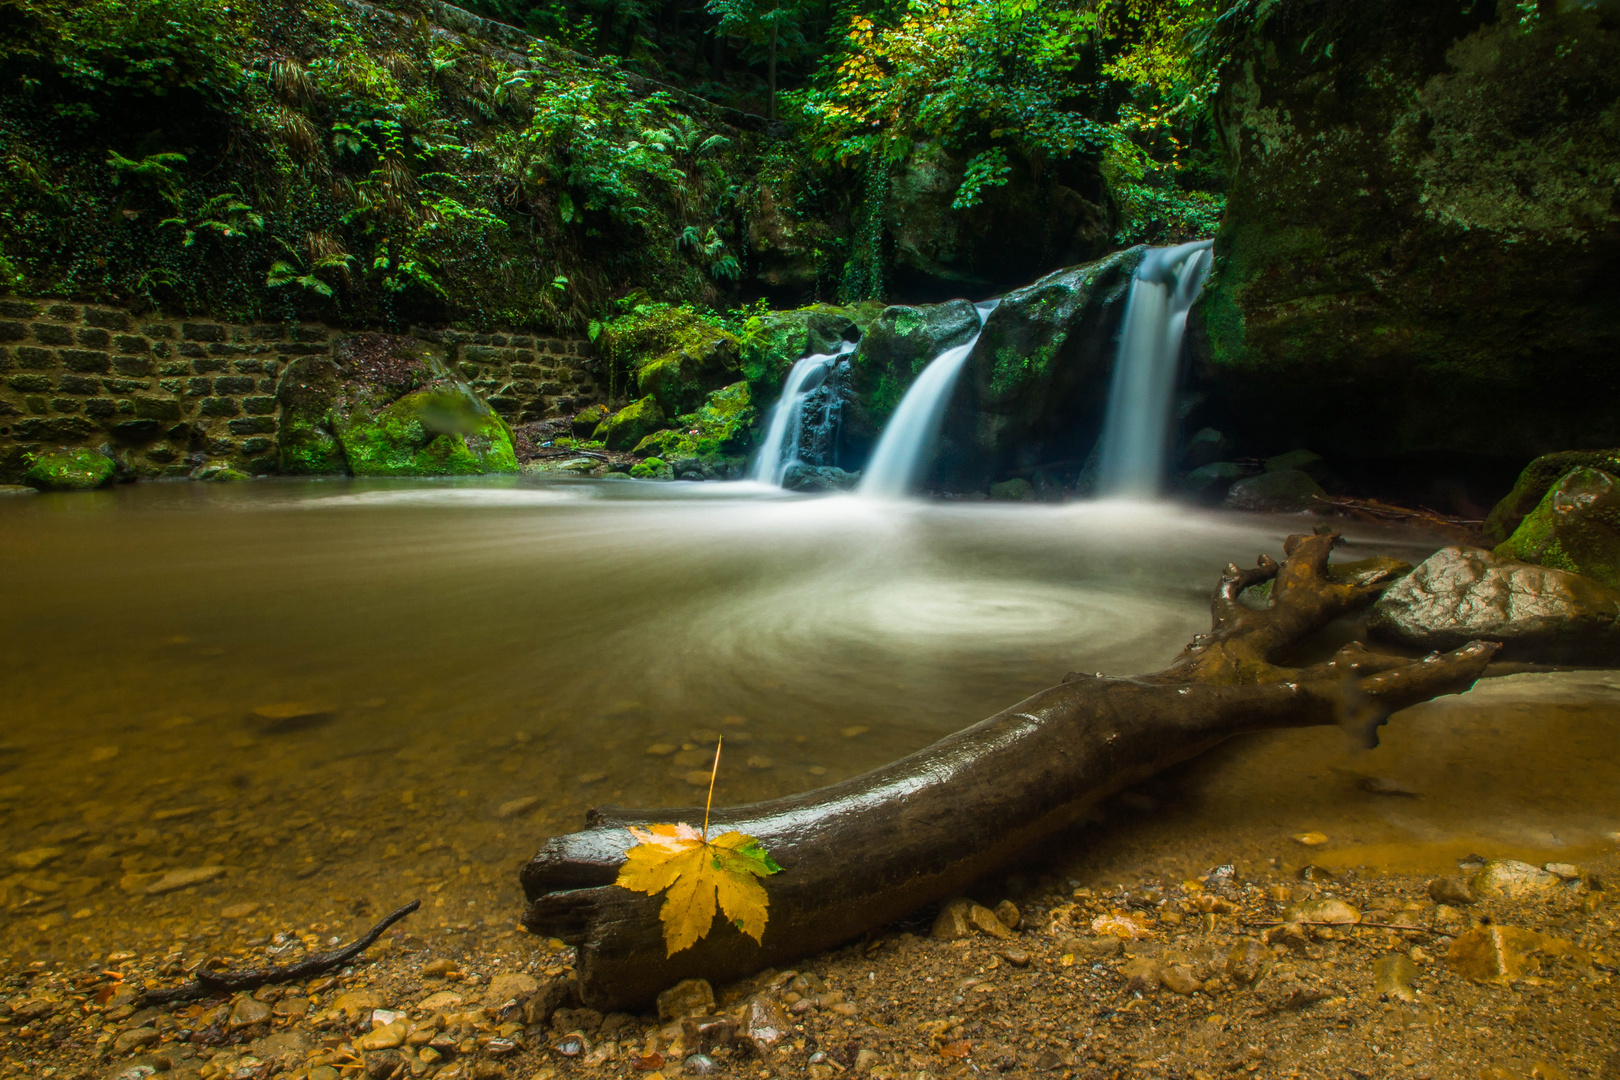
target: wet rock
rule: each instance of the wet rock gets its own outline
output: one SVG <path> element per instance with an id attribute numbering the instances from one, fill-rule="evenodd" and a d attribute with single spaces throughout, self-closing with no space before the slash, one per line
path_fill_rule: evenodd
<path id="1" fill-rule="evenodd" d="M 1357 908 L 1337 898 L 1325 897 L 1305 901 L 1290 906 L 1284 910 L 1284 919 L 1289 922 L 1338 925 L 1354 924 L 1361 921 L 1361 914 Z"/>
<path id="2" fill-rule="evenodd" d="M 37 494 L 37 489 L 24 485 L 4 484 L 0 484 L 0 498 L 4 498 L 10 496 L 29 496 Z"/>
<path id="3" fill-rule="evenodd" d="M 496 976 L 491 979 L 485 997 L 486 1004 L 495 1004 L 514 999 L 522 1002 L 539 991 L 540 983 L 532 976 L 521 972 Z"/>
<path id="4" fill-rule="evenodd" d="M 1391 999 L 1409 1003 L 1416 1000 L 1417 994 L 1413 984 L 1420 974 L 1415 964 L 1405 953 L 1391 952 L 1380 958 L 1374 965 L 1373 978 L 1374 993 L 1385 995 Z"/>
<path id="5" fill-rule="evenodd" d="M 557 1009 L 582 1005 L 578 980 L 573 977 L 555 978 L 545 984 L 523 1004 L 524 1023 L 530 1026 L 547 1024 Z"/>
<path id="6" fill-rule="evenodd" d="M 371 1031 L 357 1038 L 354 1043 L 357 1049 L 364 1051 L 391 1049 L 399 1047 L 404 1044 L 409 1033 L 409 1022 L 402 1020 L 396 1020 L 382 1026 L 376 1027 Z"/>
<path id="7" fill-rule="evenodd" d="M 356 1024 L 363 1017 L 381 1006 L 383 1001 L 376 991 L 369 989 L 358 989 L 343 992 L 332 1001 L 330 1007 L 334 1010 L 342 1013 L 346 1022 L 351 1025 Z"/>
<path id="8" fill-rule="evenodd" d="M 604 420 L 598 426 L 593 437 L 603 442 L 609 449 L 627 450 L 635 446 L 649 435 L 667 425 L 665 413 L 653 396 L 649 395 L 622 408 Z"/>
<path id="9" fill-rule="evenodd" d="M 87 491 L 103 486 L 112 480 L 116 465 L 108 456 L 84 447 L 42 450 L 35 455 L 33 461 L 23 478 L 25 483 L 44 491 Z"/>
<path id="10" fill-rule="evenodd" d="M 242 994 L 233 999 L 227 1023 L 231 1029 L 237 1029 L 268 1021 L 272 1016 L 272 1008 L 267 1004 L 256 1000 L 248 995 Z"/>
<path id="11" fill-rule="evenodd" d="M 973 927 L 968 917 L 971 909 L 974 905 L 971 900 L 959 897 L 948 900 L 942 905 L 931 930 L 930 938 L 940 941 L 953 941 L 968 937 L 972 933 Z"/>
<path id="12" fill-rule="evenodd" d="M 1015 934 L 993 911 L 978 904 L 972 904 L 967 911 L 967 921 L 978 931 L 989 936 L 1004 940 L 1015 938 Z"/>
<path id="13" fill-rule="evenodd" d="M 1028 966 L 1031 958 L 1029 953 L 1021 949 L 1007 948 L 998 951 L 997 955 L 1014 967 L 1021 968 Z"/>
<path id="14" fill-rule="evenodd" d="M 561 1008 L 554 1013 L 551 1019 L 551 1025 L 554 1030 L 564 1033 L 575 1032 L 591 1035 L 599 1031 L 604 1018 L 602 1013 L 597 1010 L 588 1008 L 569 1009 Z"/>
<path id="15" fill-rule="evenodd" d="M 501 804 L 496 811 L 496 818 L 506 819 L 519 816 L 531 810 L 539 804 L 541 800 L 533 795 L 510 800 Z"/>
<path id="16" fill-rule="evenodd" d="M 457 964 L 448 958 L 436 958 L 423 965 L 420 972 L 424 977 L 433 978 L 442 978 L 457 970 Z"/>
<path id="17" fill-rule="evenodd" d="M 1099 937 L 1062 939 L 1058 944 L 1059 952 L 1090 960 L 1109 958 L 1120 955 L 1124 950 L 1124 940 L 1117 936 L 1107 935 Z"/>
<path id="18" fill-rule="evenodd" d="M 1571 956 L 1579 954 L 1579 950 L 1569 942 L 1553 936 L 1512 926 L 1488 925 L 1475 928 L 1460 935 L 1452 942 L 1446 958 L 1448 966 L 1460 976 L 1478 982 L 1503 983 L 1539 969 L 1541 956 Z"/>
<path id="19" fill-rule="evenodd" d="M 1321 455 L 1306 449 L 1298 449 L 1268 458 L 1264 462 L 1264 470 L 1268 473 L 1291 471 L 1303 472 L 1315 480 L 1320 481 L 1326 479 L 1327 472 L 1325 459 Z"/>
<path id="20" fill-rule="evenodd" d="M 250 1043 L 250 1053 L 266 1062 L 278 1065 L 284 1070 L 301 1061 L 315 1045 L 315 1041 L 309 1032 L 298 1030 L 272 1033 Z"/>
<path id="21" fill-rule="evenodd" d="M 1262 939 L 1266 944 L 1280 944 L 1296 952 L 1304 952 L 1311 940 L 1306 928 L 1296 922 L 1286 922 L 1277 926 L 1268 928 L 1263 934 Z"/>
<path id="22" fill-rule="evenodd" d="M 1300 512 L 1322 506 L 1327 501 L 1327 494 L 1309 474 L 1296 469 L 1269 472 L 1233 483 L 1222 503 L 1226 508 L 1255 512 Z"/>
<path id="23" fill-rule="evenodd" d="M 787 490 L 812 492 L 817 491 L 844 491 L 853 489 L 859 481 L 861 474 L 857 472 L 852 473 L 836 467 L 796 464 L 785 470 L 782 485 Z"/>
<path id="24" fill-rule="evenodd" d="M 1584 466 L 1573 470 L 1552 486 L 1541 501 L 1506 541 L 1495 549 L 1496 555 L 1586 575 L 1612 588 L 1620 589 L 1620 483 L 1612 473 Z"/>
<path id="25" fill-rule="evenodd" d="M 1322 846 L 1328 844 L 1328 837 L 1320 832 L 1308 832 L 1294 835 L 1292 838 L 1295 842 L 1308 847 Z"/>
<path id="26" fill-rule="evenodd" d="M 1563 883 L 1558 876 L 1529 864 L 1513 860 L 1502 859 L 1489 861 L 1472 877 L 1471 890 L 1478 897 L 1496 899 L 1523 899 L 1546 895 Z"/>
<path id="27" fill-rule="evenodd" d="M 707 1014 L 713 1011 L 715 1003 L 713 989 L 706 979 L 686 979 L 658 995 L 657 1005 L 660 1021 L 675 1021 L 690 1016 Z"/>
<path id="28" fill-rule="evenodd" d="M 389 1048 L 367 1053 L 364 1066 L 365 1074 L 373 1080 L 386 1080 L 405 1064 L 405 1058 L 398 1050 Z"/>
<path id="29" fill-rule="evenodd" d="M 1223 461 L 1232 454 L 1233 446 L 1223 433 L 1213 428 L 1205 427 L 1188 436 L 1183 446 L 1180 457 L 1180 464 L 1184 469 L 1195 470 L 1214 463 Z"/>
<path id="30" fill-rule="evenodd" d="M 1192 469 L 1179 483 L 1180 490 L 1201 502 L 1210 505 L 1218 504 L 1226 497 L 1233 484 L 1260 474 L 1261 470 L 1252 464 L 1224 461 L 1216 461 Z"/>
<path id="31" fill-rule="evenodd" d="M 65 849 L 58 847 L 40 847 L 16 853 L 11 856 L 11 861 L 19 870 L 32 871 L 46 865 L 64 854 Z"/>
<path id="32" fill-rule="evenodd" d="M 1448 650 L 1474 640 L 1503 642 L 1502 658 L 1569 663 L 1589 658 L 1603 663 L 1620 654 L 1620 592 L 1578 575 L 1506 559 L 1482 549 L 1451 547 L 1441 550 L 1387 590 L 1373 607 L 1368 625 L 1375 634 L 1419 649 Z"/>
<path id="33" fill-rule="evenodd" d="M 738 1039 L 746 1044 L 757 1054 L 765 1055 L 792 1032 L 791 1022 L 778 1003 L 773 999 L 763 995 L 756 995 L 747 1002 L 742 1011 Z"/>
<path id="34" fill-rule="evenodd" d="M 274 702 L 250 710 L 249 720 L 263 732 L 275 734 L 303 730 L 325 723 L 334 718 L 336 710 L 329 705 L 304 701 Z"/>
<path id="35" fill-rule="evenodd" d="M 121 1055 L 130 1053 L 141 1048 L 157 1043 L 160 1039 L 160 1034 L 153 1027 L 140 1027 L 120 1033 L 115 1039 L 113 1045 L 114 1052 Z"/>
<path id="36" fill-rule="evenodd" d="M 1566 882 L 1580 880 L 1585 876 L 1581 868 L 1573 864 L 1565 863 L 1545 863 L 1542 869 Z"/>
<path id="37" fill-rule="evenodd" d="M 1473 903 L 1475 898 L 1467 880 L 1457 876 L 1441 876 L 1430 881 L 1427 890 L 1429 897 L 1438 904 L 1457 906 L 1465 906 Z"/>
<path id="38" fill-rule="evenodd" d="M 1127 992 L 1150 993 L 1158 989 L 1162 980 L 1162 968 L 1158 961 L 1151 958 L 1140 957 L 1128 961 L 1120 967 L 1119 974 L 1125 980 Z"/>
<path id="39" fill-rule="evenodd" d="M 1182 996 L 1190 996 L 1202 986 L 1189 966 L 1181 964 L 1172 964 L 1163 967 L 1160 972 L 1160 980 L 1163 987 Z"/>
<path id="40" fill-rule="evenodd" d="M 220 913 L 221 917 L 228 920 L 235 920 L 247 918 L 256 913 L 261 906 L 255 902 L 245 902 L 240 904 L 229 905 L 222 909 Z"/>
<path id="41" fill-rule="evenodd" d="M 1018 930 L 1022 924 L 1023 920 L 1022 912 L 1016 903 L 1009 899 L 1004 899 L 996 905 L 993 910 L 998 919 L 1009 929 Z"/>
<path id="42" fill-rule="evenodd" d="M 171 871 L 147 886 L 145 890 L 148 895 L 157 895 L 178 890 L 210 881 L 224 874 L 227 869 L 222 866 L 204 866 Z"/>
<path id="43" fill-rule="evenodd" d="M 1613 476 L 1620 476 L 1620 449 L 1612 450 L 1570 451 L 1546 454 L 1536 458 L 1521 472 L 1512 491 L 1496 505 L 1486 519 L 1482 531 L 1496 543 L 1503 543 L 1517 530 L 1524 518 L 1534 511 L 1554 484 L 1574 470 L 1588 468 L 1604 471 Z"/>
<path id="44" fill-rule="evenodd" d="M 1271 954 L 1255 939 L 1246 939 L 1229 951 L 1225 965 L 1226 975 L 1238 986 L 1250 986 L 1258 982 L 1269 969 L 1271 962 Z"/>
<path id="45" fill-rule="evenodd" d="M 994 501 L 1033 501 L 1036 496 L 1035 490 L 1028 480 L 1021 478 L 1015 478 L 991 484 L 989 490 L 989 498 Z"/>

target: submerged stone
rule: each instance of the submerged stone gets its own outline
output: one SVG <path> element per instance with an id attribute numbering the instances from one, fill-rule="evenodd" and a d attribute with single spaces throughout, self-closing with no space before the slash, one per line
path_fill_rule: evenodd
<path id="1" fill-rule="evenodd" d="M 24 476 L 26 483 L 40 490 L 49 491 L 86 491 L 101 487 L 112 479 L 115 469 L 114 462 L 105 455 L 85 447 L 75 447 L 43 451 L 37 454 Z"/>
<path id="2" fill-rule="evenodd" d="M 853 489 L 859 481 L 861 473 L 850 473 L 836 467 L 796 464 L 788 469 L 784 475 L 782 485 L 786 490 L 803 491 L 841 491 Z"/>
<path id="3" fill-rule="evenodd" d="M 1451 547 L 1441 550 L 1387 590 L 1371 610 L 1369 626 L 1374 634 L 1423 650 L 1448 650 L 1475 640 L 1502 642 L 1504 658 L 1556 662 L 1594 661 L 1611 662 L 1620 652 L 1620 591 L 1575 574 L 1507 559 L 1482 549 Z"/>
<path id="4" fill-rule="evenodd" d="M 1613 588 L 1620 588 L 1620 484 L 1615 475 L 1587 466 L 1570 471 L 1550 488 L 1533 511 L 1525 517 L 1509 539 L 1495 549 L 1497 555 L 1586 575 Z"/>
<path id="5" fill-rule="evenodd" d="M 1311 476 L 1297 469 L 1287 469 L 1279 471 L 1271 471 L 1239 481 L 1230 487 L 1223 504 L 1232 509 L 1265 512 L 1299 512 L 1317 507 L 1327 498 L 1327 494 Z"/>

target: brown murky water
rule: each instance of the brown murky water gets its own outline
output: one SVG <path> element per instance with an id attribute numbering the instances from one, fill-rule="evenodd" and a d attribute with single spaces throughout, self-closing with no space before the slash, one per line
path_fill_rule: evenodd
<path id="1" fill-rule="evenodd" d="M 998 710 L 1076 669 L 1122 672 L 1159 668 L 1207 623 L 1207 595 L 1224 563 L 1279 550 L 1294 522 L 1123 506 L 872 505 L 851 499 L 768 498 L 733 485 L 261 482 L 242 486 L 148 485 L 0 503 L 0 558 L 6 570 L 0 621 L 0 957 L 85 960 L 189 933 L 215 934 L 225 908 L 257 902 L 244 931 L 360 914 L 424 896 L 423 932 L 509 929 L 521 906 L 514 872 L 548 834 L 576 827 L 588 805 L 700 803 L 714 736 L 727 736 L 717 800 L 741 802 L 808 788 L 869 769 Z M 1545 858 L 1608 846 L 1620 824 L 1620 673 L 1515 676 L 1396 716 L 1379 751 L 1353 751 L 1336 731 L 1279 732 L 1237 741 L 1173 780 L 1172 814 L 1138 798 L 1139 827 L 1111 831 L 1097 873 L 1195 872 L 1233 858 L 1437 870 L 1467 852 Z M 1438 545 L 1433 538 L 1354 529 L 1347 559 L 1378 549 L 1416 560 Z M 161 892 L 171 871 L 217 866 L 206 883 Z M 1289 834 L 1323 831 L 1331 842 L 1304 855 Z"/>

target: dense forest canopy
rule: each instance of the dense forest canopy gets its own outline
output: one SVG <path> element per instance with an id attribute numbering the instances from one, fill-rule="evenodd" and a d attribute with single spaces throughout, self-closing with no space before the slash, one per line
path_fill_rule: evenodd
<path id="1" fill-rule="evenodd" d="M 938 153 L 957 170 L 950 208 L 965 215 L 1013 177 L 1037 180 L 1079 166 L 1101 175 L 1116 243 L 1208 235 L 1220 211 L 1222 179 L 1208 110 L 1222 25 L 1253 14 L 1212 0 L 815 2 L 799 0 L 476 0 L 469 9 L 536 34 L 527 55 L 438 30 L 433 9 L 405 0 L 372 6 L 351 0 L 2 0 L 0 17 L 0 282 L 18 291 L 266 317 L 301 315 L 392 322 L 425 318 L 579 327 L 627 293 L 726 309 L 755 297 L 763 209 L 818 226 L 793 301 L 881 295 L 885 241 L 876 223 L 888 176 L 918 153 Z"/>

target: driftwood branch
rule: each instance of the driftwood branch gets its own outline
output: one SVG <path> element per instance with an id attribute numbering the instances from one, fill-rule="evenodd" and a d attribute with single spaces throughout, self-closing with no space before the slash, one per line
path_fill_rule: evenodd
<path id="1" fill-rule="evenodd" d="M 263 986 L 301 981 L 345 965 L 363 953 L 389 928 L 418 909 L 422 902 L 417 899 L 391 913 L 360 938 L 346 946 L 309 957 L 299 963 L 240 972 L 211 973 L 201 969 L 194 973 L 191 981 L 174 988 L 146 991 L 141 1003 L 141 1007 L 254 991 Z"/>
<path id="2" fill-rule="evenodd" d="M 785 870 L 764 881 L 771 907 L 762 945 L 722 921 L 697 945 L 666 958 L 658 915 L 661 900 L 612 885 L 631 840 L 626 825 L 701 820 L 703 809 L 591 810 L 585 830 L 551 839 L 522 872 L 528 928 L 575 944 L 585 1003 L 601 1009 L 640 1006 L 683 977 L 727 980 L 841 944 L 953 893 L 1016 853 L 1072 825 L 1097 801 L 1243 731 L 1337 723 L 1368 739 L 1390 713 L 1435 696 L 1464 691 L 1479 677 L 1497 646 L 1480 642 L 1420 660 L 1377 654 L 1356 643 L 1307 668 L 1287 667 L 1285 654 L 1337 618 L 1370 604 L 1408 565 L 1386 558 L 1330 567 L 1336 534 L 1289 537 L 1282 564 L 1263 555 L 1253 570 L 1228 566 L 1212 599 L 1212 626 L 1161 672 L 1127 679 L 1072 674 L 1062 683 L 890 765 L 816 791 L 717 811 L 714 826 L 757 836 Z M 1243 603 L 1243 591 L 1270 581 L 1270 598 L 1262 608 Z"/>

